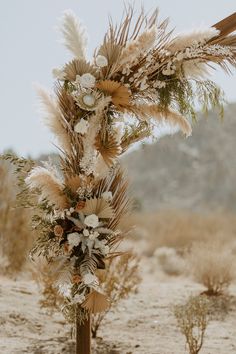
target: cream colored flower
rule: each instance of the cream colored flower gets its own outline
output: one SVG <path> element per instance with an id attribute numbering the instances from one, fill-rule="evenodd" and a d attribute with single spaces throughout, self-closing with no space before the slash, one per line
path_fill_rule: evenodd
<path id="1" fill-rule="evenodd" d="M 80 121 L 76 123 L 74 127 L 74 131 L 77 133 L 79 133 L 83 135 L 83 134 L 87 133 L 87 132 L 89 125 L 88 121 L 83 119 L 83 118 L 79 120 Z"/>
<path id="2" fill-rule="evenodd" d="M 103 199 L 109 202 L 110 201 L 111 201 L 113 196 L 111 191 L 107 191 L 103 193 L 101 194 L 103 195 L 101 195 Z"/>
<path id="3" fill-rule="evenodd" d="M 86 229 L 83 230 L 83 235 L 86 237 L 88 237 L 90 234 L 88 230 Z"/>
<path id="4" fill-rule="evenodd" d="M 76 82 L 77 82 L 84 88 L 93 88 L 95 85 L 96 79 L 93 75 L 89 73 L 86 73 L 81 76 L 77 75 L 76 78 Z"/>
<path id="5" fill-rule="evenodd" d="M 95 63 L 98 67 L 102 67 L 101 68 L 106 66 L 108 65 L 108 61 L 106 57 L 101 55 L 98 55 L 95 59 Z"/>
<path id="6" fill-rule="evenodd" d="M 84 275 L 83 278 L 83 283 L 86 285 L 98 284 L 98 280 L 96 276 L 91 273 L 88 273 Z"/>
<path id="7" fill-rule="evenodd" d="M 99 226 L 99 220 L 97 215 L 93 214 L 89 215 L 84 219 L 84 224 L 90 227 L 95 228 Z"/>
<path id="8" fill-rule="evenodd" d="M 67 239 L 69 244 L 71 247 L 78 246 L 80 242 L 80 235 L 78 233 L 74 232 L 75 233 L 71 233 L 67 235 Z"/>

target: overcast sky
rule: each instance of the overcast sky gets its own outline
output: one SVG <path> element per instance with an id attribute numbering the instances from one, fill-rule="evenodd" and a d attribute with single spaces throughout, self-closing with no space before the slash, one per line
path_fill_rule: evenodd
<path id="1" fill-rule="evenodd" d="M 37 100 L 33 87 L 33 82 L 38 82 L 51 89 L 53 84 L 51 73 L 53 68 L 64 64 L 70 57 L 67 51 L 58 41 L 60 37 L 55 28 L 58 23 L 58 19 L 66 9 L 70 8 L 74 11 L 87 27 L 89 35 L 89 55 L 102 40 L 107 27 L 108 14 L 112 16 L 114 20 L 119 20 L 122 14 L 124 0 L 4 0 L 0 0 L 0 43 L 1 47 L 0 84 L 0 102 L 1 106 L 0 123 L 0 154 L 3 150 L 11 147 L 18 153 L 25 156 L 29 154 L 33 156 L 55 150 L 52 144 L 53 138 L 44 126 L 38 113 Z M 138 10 L 142 3 L 147 11 L 159 6 L 161 19 L 170 17 L 171 25 L 178 32 L 202 25 L 212 25 L 224 17 L 236 11 L 236 0 L 161 0 L 157 1 L 151 0 L 138 1 L 130 1 L 135 4 Z M 229 101 L 236 101 L 236 91 L 235 87 L 236 77 L 226 77 L 221 73 L 216 73 L 212 78 L 223 87 Z"/>

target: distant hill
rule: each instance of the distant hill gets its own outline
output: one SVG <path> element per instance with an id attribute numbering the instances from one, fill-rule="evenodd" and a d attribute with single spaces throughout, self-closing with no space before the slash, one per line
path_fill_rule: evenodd
<path id="1" fill-rule="evenodd" d="M 195 210 L 206 209 L 225 209 L 236 210 L 236 104 L 229 104 L 225 110 L 225 117 L 223 122 L 217 117 L 217 113 L 210 112 L 208 117 L 200 117 L 194 127 L 192 136 L 186 139 L 179 133 L 172 136 L 166 136 L 162 138 L 156 143 L 151 145 L 147 145 L 126 155 L 123 159 L 123 164 L 127 168 L 131 183 L 131 190 L 133 195 L 144 210 L 156 210 L 162 208 L 179 208 Z"/>

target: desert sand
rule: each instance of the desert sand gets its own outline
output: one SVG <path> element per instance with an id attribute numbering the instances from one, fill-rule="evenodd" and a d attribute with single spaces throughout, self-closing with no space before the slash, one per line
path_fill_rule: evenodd
<path id="1" fill-rule="evenodd" d="M 204 289 L 186 276 L 168 276 L 161 271 L 154 257 L 150 257 L 141 259 L 140 268 L 142 280 L 137 293 L 122 301 L 117 308 L 111 311 L 99 331 L 97 341 L 93 341 L 93 353 L 100 354 L 181 354 L 187 353 L 184 338 L 176 326 L 176 321 L 171 310 L 173 304 L 181 303 L 191 295 L 199 294 Z M 71 337 L 71 327 L 65 323 L 63 316 L 59 313 L 50 314 L 39 306 L 40 293 L 36 283 L 26 276 L 22 275 L 13 280 L 6 277 L 1 277 L 0 296 L 0 354 L 28 353 L 35 354 L 45 354 L 74 353 L 74 343 Z M 236 300 L 236 284 L 229 288 L 230 294 L 226 314 L 218 314 L 210 323 L 207 329 L 204 345 L 201 354 L 236 354 Z"/>

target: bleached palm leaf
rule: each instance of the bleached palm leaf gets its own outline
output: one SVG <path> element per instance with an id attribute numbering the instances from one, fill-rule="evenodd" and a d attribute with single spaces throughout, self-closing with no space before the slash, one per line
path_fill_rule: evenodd
<path id="1" fill-rule="evenodd" d="M 102 198 L 94 198 L 86 200 L 86 202 L 85 206 L 82 210 L 82 212 L 86 215 L 96 214 L 99 218 L 111 218 L 114 216 L 114 212 L 112 208 L 107 201 Z"/>
<path id="2" fill-rule="evenodd" d="M 83 308 L 90 312 L 94 314 L 97 313 L 104 311 L 109 308 L 109 302 L 106 296 L 103 294 L 95 290 L 93 291 L 87 295 L 85 300 L 81 305 Z"/>

